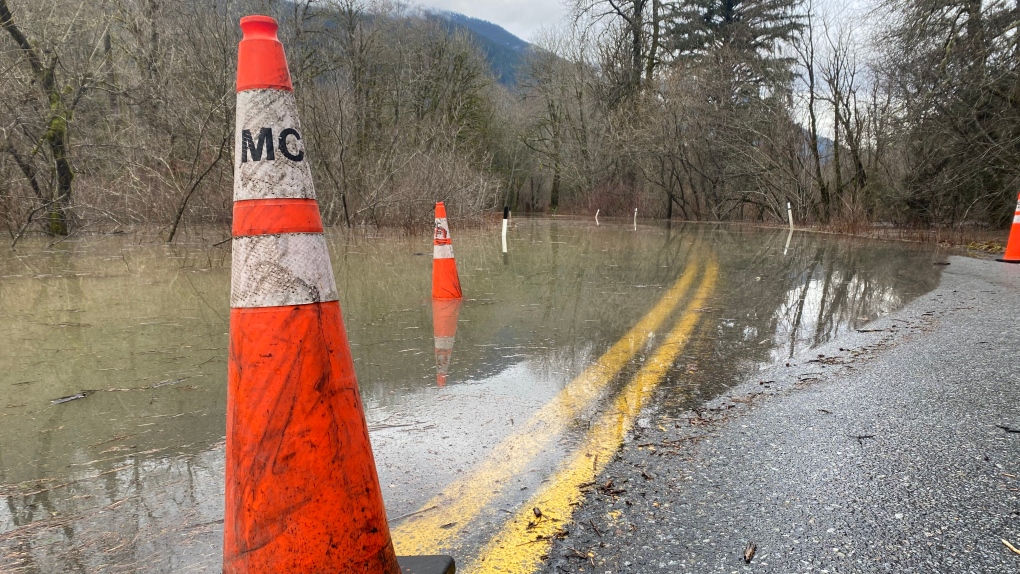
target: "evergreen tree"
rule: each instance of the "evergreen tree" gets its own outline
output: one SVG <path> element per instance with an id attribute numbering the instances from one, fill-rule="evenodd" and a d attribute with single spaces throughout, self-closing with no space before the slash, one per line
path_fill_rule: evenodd
<path id="1" fill-rule="evenodd" d="M 685 118 L 677 124 L 677 148 L 684 157 L 679 166 L 698 212 L 715 219 L 751 216 L 758 217 L 767 210 L 778 212 L 779 201 L 765 194 L 781 160 L 776 151 L 795 129 L 791 115 L 792 69 L 794 61 L 784 53 L 789 43 L 796 39 L 804 25 L 798 11 L 800 0 L 675 0 L 666 5 L 662 24 L 662 55 L 669 69 L 667 85 L 682 87 L 664 95 L 664 105 L 675 109 L 674 116 Z"/>
<path id="2" fill-rule="evenodd" d="M 783 53 L 785 45 L 794 40 L 805 26 L 799 12 L 801 0 L 680 0 L 667 6 L 663 45 L 674 62 L 709 68 L 724 74 L 733 88 L 732 96 L 739 101 L 753 100 L 763 95 L 789 85 L 793 77 L 791 70 L 794 60 Z"/>

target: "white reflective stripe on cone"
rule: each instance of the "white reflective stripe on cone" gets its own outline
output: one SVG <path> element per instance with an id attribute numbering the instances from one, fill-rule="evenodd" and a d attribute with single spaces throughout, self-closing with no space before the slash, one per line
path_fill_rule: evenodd
<path id="1" fill-rule="evenodd" d="M 296 234 L 289 234 L 239 237 L 233 239 L 232 263 L 231 308 L 254 308 L 299 305 L 339 300 L 325 239 L 322 234 Z"/>
<path id="2" fill-rule="evenodd" d="M 452 245 L 434 245 L 434 259 L 450 259 L 454 258 L 454 255 Z"/>
<path id="3" fill-rule="evenodd" d="M 235 168 L 234 201 L 257 199 L 316 199 L 310 171 L 305 153 L 304 137 L 297 114 L 296 102 L 292 92 L 282 90 L 260 89 L 237 93 L 237 114 L 234 162 Z M 246 129 L 251 139 L 241 138 Z"/>
<path id="4" fill-rule="evenodd" d="M 1020 223 L 1020 214 L 1015 214 L 1014 218 L 1013 223 L 1016 224 Z"/>
<path id="5" fill-rule="evenodd" d="M 449 350 L 453 349 L 455 342 L 455 337 L 435 337 L 435 346 L 436 350 Z"/>

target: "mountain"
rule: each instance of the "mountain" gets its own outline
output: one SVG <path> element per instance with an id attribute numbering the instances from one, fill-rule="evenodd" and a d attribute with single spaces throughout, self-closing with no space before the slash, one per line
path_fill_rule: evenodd
<path id="1" fill-rule="evenodd" d="M 516 75 L 518 66 L 530 47 L 528 43 L 496 24 L 483 20 L 448 11 L 432 12 L 433 16 L 443 22 L 450 31 L 465 31 L 473 38 L 482 50 L 489 62 L 494 75 L 501 84 L 510 87 L 516 85 Z"/>
<path id="2" fill-rule="evenodd" d="M 476 43 L 490 64 L 490 68 L 497 81 L 503 85 L 512 88 L 517 84 L 517 70 L 531 45 L 500 26 L 487 21 L 448 11 L 441 11 L 407 4 L 404 10 L 395 13 L 395 18 L 418 18 L 433 19 L 445 28 L 449 33 L 464 32 Z M 281 11 L 279 16 L 281 23 L 288 21 L 289 15 L 299 13 L 290 3 L 291 9 Z M 338 22 L 327 16 L 325 25 L 330 28 L 338 26 Z M 379 16 L 368 15 L 369 20 Z"/>

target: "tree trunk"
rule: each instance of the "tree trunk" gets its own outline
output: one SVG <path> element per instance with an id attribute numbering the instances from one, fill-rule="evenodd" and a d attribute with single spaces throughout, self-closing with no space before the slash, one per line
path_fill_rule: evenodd
<path id="1" fill-rule="evenodd" d="M 558 133 L 554 140 L 553 171 L 553 176 L 550 199 L 550 209 L 553 214 L 558 210 L 561 182 L 561 159 L 560 155 L 561 149 Z"/>
<path id="2" fill-rule="evenodd" d="M 646 58 L 645 79 L 645 87 L 650 90 L 653 86 L 653 79 L 655 67 L 657 64 L 657 55 L 659 47 L 660 37 L 660 4 L 661 0 L 652 0 L 652 24 L 651 41 L 648 53 Z"/>
<path id="3" fill-rule="evenodd" d="M 44 64 L 39 51 L 27 38 L 15 22 L 6 0 L 0 0 L 0 26 L 8 32 L 30 64 L 34 78 L 43 96 L 48 101 L 49 117 L 46 133 L 42 137 L 49 148 L 57 180 L 47 207 L 48 231 L 51 235 L 68 235 L 67 212 L 70 202 L 74 174 L 68 154 L 68 124 L 71 119 L 71 112 L 67 107 L 57 86 L 55 75 L 58 61 L 56 56 L 52 56 L 49 62 Z"/>
<path id="4" fill-rule="evenodd" d="M 807 75 L 808 89 L 809 134 L 814 171 L 814 178 L 819 189 L 819 197 L 821 205 L 818 211 L 819 220 L 823 223 L 827 223 L 831 212 L 829 190 L 822 172 L 821 161 L 821 154 L 819 147 L 817 108 L 817 85 L 815 71 L 815 53 L 812 23 L 809 16 L 807 32 L 806 47 L 807 52 L 805 66 Z"/>
<path id="5" fill-rule="evenodd" d="M 68 213 L 74 176 L 71 164 L 67 154 L 68 145 L 67 118 L 67 112 L 62 104 L 57 104 L 55 108 L 46 137 L 55 167 L 57 176 L 57 182 L 48 211 L 48 230 L 51 235 L 58 236 L 68 236 Z M 59 95 L 55 94 L 51 97 L 59 100 Z"/>
<path id="6" fill-rule="evenodd" d="M 644 69 L 644 41 L 643 37 L 644 15 L 644 10 L 647 0 L 633 0 L 633 9 L 632 20 L 630 23 L 632 39 L 632 55 L 630 86 L 632 91 L 631 95 L 635 96 L 640 92 L 642 73 Z"/>

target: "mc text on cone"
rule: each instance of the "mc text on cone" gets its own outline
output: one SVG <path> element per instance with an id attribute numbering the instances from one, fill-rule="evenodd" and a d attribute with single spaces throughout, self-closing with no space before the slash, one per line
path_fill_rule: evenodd
<path id="1" fill-rule="evenodd" d="M 240 20 L 244 36 L 239 46 L 226 451 L 226 477 L 223 572 L 229 574 L 309 573 L 313 572 L 397 574 L 400 570 L 392 546 L 379 483 L 325 239 L 303 143 L 303 138 L 283 49 L 276 36 L 277 23 L 267 16 L 251 16 Z"/>
<path id="2" fill-rule="evenodd" d="M 433 299 L 462 299 L 463 297 L 455 260 L 445 206 L 443 202 L 437 202 L 435 210 L 434 257 L 433 268 Z"/>
<path id="3" fill-rule="evenodd" d="M 1018 202 L 1015 211 L 1010 234 L 1008 239 L 1007 246 L 1004 256 L 997 261 L 1009 263 L 1020 264 L 1020 196 L 1018 196 Z"/>

